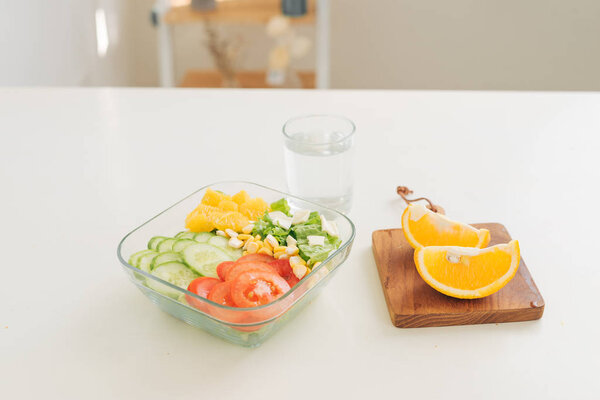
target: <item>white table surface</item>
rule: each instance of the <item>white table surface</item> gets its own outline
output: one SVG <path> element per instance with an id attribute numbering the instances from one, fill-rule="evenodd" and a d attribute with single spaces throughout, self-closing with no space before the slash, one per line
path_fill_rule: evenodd
<path id="1" fill-rule="evenodd" d="M 362 91 L 248 91 L 145 89 L 0 89 L 0 210 L 2 254 L 0 281 L 0 398 L 80 399 L 85 398 L 203 399 L 327 398 L 488 398 L 597 399 L 600 394 L 600 326 L 598 309 L 600 287 L 598 193 L 600 178 L 600 94 Z M 285 190 L 280 127 L 287 117 L 314 112 L 343 114 L 357 122 L 355 200 L 350 216 L 358 230 L 351 256 L 321 295 L 300 315 L 258 349 L 246 349 L 224 342 L 161 312 L 129 283 L 115 256 L 116 244 L 126 232 L 194 190 L 213 181 L 242 178 Z M 371 231 L 399 226 L 403 204 L 394 191 L 400 183 L 444 206 L 449 216 L 469 222 L 501 221 L 521 243 L 522 254 L 547 304 L 543 319 L 532 322 L 439 328 L 397 329 L 390 322 L 371 251 Z"/>

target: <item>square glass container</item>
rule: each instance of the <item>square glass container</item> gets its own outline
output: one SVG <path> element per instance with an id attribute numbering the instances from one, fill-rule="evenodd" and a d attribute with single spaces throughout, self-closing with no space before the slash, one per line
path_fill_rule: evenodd
<path id="1" fill-rule="evenodd" d="M 215 183 L 202 188 L 183 199 L 127 234 L 118 245 L 117 256 L 130 280 L 145 295 L 160 308 L 173 316 L 223 339 L 242 346 L 251 347 L 258 346 L 284 325 L 307 305 L 333 277 L 338 268 L 348 258 L 355 235 L 354 225 L 347 217 L 339 212 L 282 192 L 249 182 L 232 181 Z M 249 308 L 237 308 L 220 305 L 162 280 L 131 265 L 126 261 L 133 253 L 147 248 L 148 240 L 154 236 L 173 236 L 184 229 L 185 218 L 201 201 L 207 188 L 231 194 L 244 190 L 252 197 L 262 197 L 268 204 L 285 196 L 292 210 L 305 209 L 318 212 L 337 224 L 342 242 L 339 248 L 333 252 L 287 293 L 273 302 L 262 306 Z M 148 280 L 153 280 L 176 291 L 180 295 L 171 297 L 160 293 L 150 288 L 147 284 Z M 185 295 L 193 297 L 196 301 L 197 307 L 193 307 L 185 301 Z"/>

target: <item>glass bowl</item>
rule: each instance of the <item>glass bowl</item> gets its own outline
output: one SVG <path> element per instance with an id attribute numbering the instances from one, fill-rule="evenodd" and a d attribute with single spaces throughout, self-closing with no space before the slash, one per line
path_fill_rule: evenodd
<path id="1" fill-rule="evenodd" d="M 355 235 L 355 229 L 351 220 L 339 212 L 282 192 L 249 182 L 232 181 L 215 183 L 202 188 L 183 199 L 127 234 L 118 245 L 117 254 L 125 272 L 137 288 L 160 308 L 175 317 L 225 340 L 246 347 L 255 347 L 260 345 L 304 308 L 320 291 L 327 284 L 339 267 L 348 258 Z M 145 249 L 150 238 L 154 236 L 172 236 L 185 229 L 184 222 L 187 215 L 200 203 L 205 191 L 209 188 L 231 194 L 244 190 L 252 197 L 260 197 L 269 203 L 284 197 L 288 199 L 291 209 L 305 209 L 316 211 L 337 223 L 341 245 L 287 293 L 272 303 L 257 307 L 247 308 L 237 308 L 220 305 L 174 285 L 134 267 L 126 261 L 133 253 Z M 150 280 L 154 280 L 152 287 L 161 284 L 171 288 L 167 292 L 178 293 L 178 296 L 168 296 L 152 289 L 146 284 Z M 185 294 L 195 299 L 195 307 L 190 306 L 185 299 Z"/>

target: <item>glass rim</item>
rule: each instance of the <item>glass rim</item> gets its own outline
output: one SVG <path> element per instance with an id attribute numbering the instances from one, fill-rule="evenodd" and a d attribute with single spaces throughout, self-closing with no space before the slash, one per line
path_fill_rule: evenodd
<path id="1" fill-rule="evenodd" d="M 341 115 L 333 114 L 307 114 L 290 118 L 286 121 L 282 127 L 282 132 L 285 137 L 290 140 L 298 142 L 301 141 L 291 136 L 285 131 L 289 124 L 296 122 L 300 120 L 312 118 L 320 118 L 325 117 L 340 120 L 349 123 L 350 127 L 350 132 L 346 133 L 343 138 L 337 140 L 317 143 L 311 143 L 311 145 L 320 145 L 333 144 L 341 142 L 347 140 L 353 136 L 356 130 L 356 126 L 353 121 L 346 117 Z"/>

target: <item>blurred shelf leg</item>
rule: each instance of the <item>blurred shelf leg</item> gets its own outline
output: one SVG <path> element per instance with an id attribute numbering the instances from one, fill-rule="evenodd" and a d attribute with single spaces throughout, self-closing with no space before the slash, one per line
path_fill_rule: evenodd
<path id="1" fill-rule="evenodd" d="M 173 51 L 171 33 L 171 28 L 164 20 L 164 15 L 169 11 L 170 5 L 169 0 L 157 0 L 153 9 L 153 22 L 157 28 L 158 42 L 159 79 L 160 79 L 160 87 L 174 87 L 174 76 Z"/>
<path id="2" fill-rule="evenodd" d="M 316 21 L 316 85 L 317 89 L 328 89 L 330 85 L 330 0 L 318 0 L 316 11 L 317 16 Z"/>

